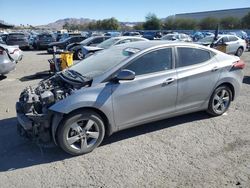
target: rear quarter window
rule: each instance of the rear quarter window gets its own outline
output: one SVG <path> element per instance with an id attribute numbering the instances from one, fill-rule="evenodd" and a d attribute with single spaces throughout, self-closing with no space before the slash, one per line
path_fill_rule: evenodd
<path id="1" fill-rule="evenodd" d="M 237 37 L 233 36 L 229 36 L 229 40 L 230 42 L 237 41 L 239 39 Z"/>
<path id="2" fill-rule="evenodd" d="M 211 52 L 201 49 L 193 48 L 183 47 L 179 47 L 177 48 L 178 56 L 178 60 L 177 67 L 185 67 L 187 66 L 199 64 L 207 61 L 211 59 L 212 57 Z"/>

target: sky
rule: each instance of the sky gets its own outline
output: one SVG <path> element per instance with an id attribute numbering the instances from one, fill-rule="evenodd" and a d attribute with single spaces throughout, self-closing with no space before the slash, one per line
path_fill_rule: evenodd
<path id="1" fill-rule="evenodd" d="M 177 0 L 102 0 L 31 0 L 0 0 L 0 20 L 3 20 L 8 23 L 17 25 L 21 24 L 41 25 L 53 22 L 59 19 L 70 18 L 79 18 L 102 19 L 114 17 L 121 21 L 126 22 L 145 21 L 145 16 L 149 13 L 155 13 L 160 18 L 164 18 L 170 15 L 181 13 L 185 13 L 215 10 L 237 8 L 241 8 L 250 7 L 250 0 Z"/>

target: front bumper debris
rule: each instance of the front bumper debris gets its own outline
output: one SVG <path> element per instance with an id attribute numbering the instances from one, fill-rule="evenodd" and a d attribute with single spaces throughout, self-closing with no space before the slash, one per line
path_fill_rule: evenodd
<path id="1" fill-rule="evenodd" d="M 45 114 L 38 114 L 26 113 L 26 115 L 23 111 L 21 102 L 17 102 L 16 104 L 17 122 L 18 120 L 17 129 L 18 131 L 21 136 L 24 136 L 33 140 L 40 141 L 38 142 L 42 141 L 43 143 L 52 141 L 51 140 L 51 135 L 49 127 L 50 127 L 49 119 L 49 115 Z"/>

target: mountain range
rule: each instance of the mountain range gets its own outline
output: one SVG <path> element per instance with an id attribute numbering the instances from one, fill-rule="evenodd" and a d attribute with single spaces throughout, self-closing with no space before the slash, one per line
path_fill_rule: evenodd
<path id="1" fill-rule="evenodd" d="M 87 18 L 67 18 L 63 19 L 60 19 L 54 22 L 50 23 L 46 25 L 41 25 L 36 27 L 43 28 L 47 28 L 59 30 L 62 29 L 64 24 L 67 23 L 75 25 L 79 25 L 86 24 L 93 21 L 97 21 L 96 20 Z M 125 25 L 132 26 L 138 23 L 139 22 L 120 22 L 120 24 Z"/>
<path id="2" fill-rule="evenodd" d="M 64 24 L 67 23 L 71 24 L 78 25 L 86 24 L 90 22 L 95 21 L 95 20 L 87 18 L 67 18 L 63 19 L 60 19 L 54 22 L 50 23 L 46 25 L 41 25 L 36 27 L 45 28 L 58 29 L 56 30 L 62 29 Z"/>

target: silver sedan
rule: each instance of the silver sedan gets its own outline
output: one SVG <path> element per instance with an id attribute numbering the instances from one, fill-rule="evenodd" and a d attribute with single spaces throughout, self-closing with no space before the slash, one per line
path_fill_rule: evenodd
<path id="1" fill-rule="evenodd" d="M 2 75 L 6 74 L 15 69 L 16 64 L 17 62 L 22 60 L 23 54 L 23 53 L 19 48 L 18 46 L 9 46 L 4 44 L 0 44 L 0 75 Z"/>
<path id="2" fill-rule="evenodd" d="M 84 154 L 90 152 L 102 142 L 104 135 L 108 136 L 115 132 L 135 126 L 171 117 L 198 111 L 206 110 L 212 116 L 219 116 L 227 111 L 231 102 L 237 98 L 242 84 L 244 64 L 238 57 L 229 55 L 207 47 L 188 43 L 167 43 L 163 41 L 145 41 L 118 45 L 99 52 L 77 64 L 69 69 L 57 74 L 49 79 L 42 82 L 35 88 L 28 88 L 22 92 L 20 99 L 16 106 L 20 132 L 33 138 L 48 142 L 52 140 L 65 151 L 73 155 Z"/>

